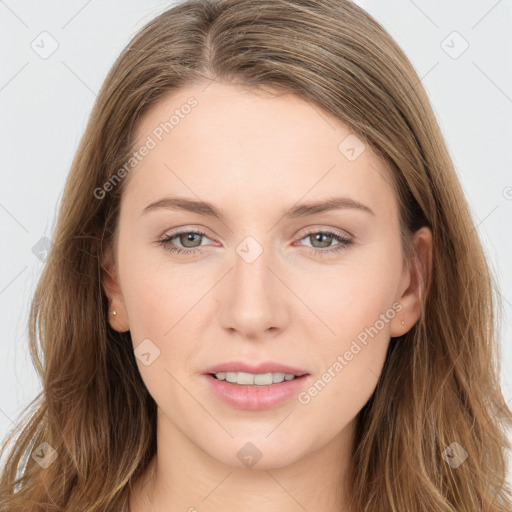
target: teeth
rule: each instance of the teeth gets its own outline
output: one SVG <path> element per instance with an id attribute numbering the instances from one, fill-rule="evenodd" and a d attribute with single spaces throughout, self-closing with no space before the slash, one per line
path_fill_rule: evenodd
<path id="1" fill-rule="evenodd" d="M 220 380 L 225 380 L 231 383 L 236 383 L 242 385 L 268 385 L 285 381 L 293 380 L 296 376 L 291 374 L 277 373 L 254 374 L 243 372 L 219 372 L 214 375 Z"/>

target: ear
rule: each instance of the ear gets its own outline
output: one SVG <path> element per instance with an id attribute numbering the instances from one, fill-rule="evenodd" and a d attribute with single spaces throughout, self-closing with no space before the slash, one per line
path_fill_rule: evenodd
<path id="1" fill-rule="evenodd" d="M 119 332 L 125 332 L 129 330 L 129 325 L 128 318 L 124 301 L 119 284 L 117 269 L 112 247 L 108 245 L 104 253 L 102 263 L 101 279 L 104 290 L 109 300 L 110 304 L 108 314 L 108 320 L 111 328 Z M 112 315 L 113 311 L 115 311 L 116 315 Z"/>
<path id="2" fill-rule="evenodd" d="M 410 330 L 420 317 L 424 302 L 430 288 L 432 267 L 432 231 L 427 227 L 422 227 L 413 235 L 413 244 L 414 248 L 410 261 L 406 262 L 398 290 L 398 294 L 395 300 L 401 303 L 403 309 L 392 319 L 390 333 L 391 337 L 397 337 L 401 336 Z"/>

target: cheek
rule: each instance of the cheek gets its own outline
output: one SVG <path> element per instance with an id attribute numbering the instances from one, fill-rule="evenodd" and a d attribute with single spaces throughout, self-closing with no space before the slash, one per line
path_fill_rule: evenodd
<path id="1" fill-rule="evenodd" d="M 299 407 L 302 411 L 302 417 L 311 431 L 320 432 L 323 438 L 327 440 L 343 429 L 355 418 L 374 392 L 383 367 L 389 344 L 389 322 L 396 314 L 395 309 L 386 307 L 387 303 L 382 294 L 375 293 L 371 295 L 362 295 L 359 303 L 353 295 L 349 298 L 355 303 L 349 308 L 343 309 L 337 308 L 337 315 L 333 312 L 330 324 L 336 335 L 328 339 L 324 337 L 323 342 L 315 347 L 315 353 L 319 363 L 314 366 L 319 371 L 298 397 Z"/>
<path id="2" fill-rule="evenodd" d="M 310 308 L 317 313 L 325 327 L 320 326 L 324 333 L 315 348 L 315 355 L 319 357 L 318 372 L 311 384 L 299 398 L 299 402 L 310 412 L 307 421 L 316 422 L 315 417 L 321 416 L 323 422 L 332 422 L 333 432 L 354 418 L 370 397 L 374 390 L 383 367 L 390 339 L 390 323 L 398 314 L 399 306 L 394 300 L 400 268 L 399 253 L 395 254 L 373 251 L 372 256 L 366 259 L 362 257 L 352 264 L 330 271 L 330 279 L 318 279 L 318 274 L 305 280 L 302 296 Z M 308 339 L 318 339 L 319 321 L 312 316 L 312 321 L 305 324 Z M 327 283 L 322 287 L 318 287 L 322 282 Z"/>
<path id="3" fill-rule="evenodd" d="M 176 382 L 183 382 L 186 364 L 194 347 L 187 339 L 182 330 L 186 328 L 187 318 L 186 314 L 191 302 L 186 296 L 192 293 L 177 282 L 176 274 L 157 265 L 150 265 L 147 256 L 134 253 L 124 259 L 124 282 L 123 293 L 130 324 L 130 334 L 140 374 L 149 393 L 160 407 L 166 404 L 174 404 L 181 414 L 186 414 L 186 410 L 180 410 L 183 401 L 191 407 L 190 399 Z M 143 358 L 145 353 L 149 353 L 149 357 Z"/>
<path id="4" fill-rule="evenodd" d="M 144 338 L 151 338 L 157 340 L 163 340 L 168 332 L 173 326 L 186 312 L 186 306 L 193 300 L 194 292 L 193 286 L 184 286 L 184 282 L 191 283 L 195 281 L 184 276 L 185 270 L 174 271 L 171 265 L 166 264 L 164 249 L 151 244 L 143 245 L 137 241 L 130 242 L 128 238 L 126 242 L 120 241 L 119 250 L 119 263 L 123 286 L 123 297 L 128 313 L 132 338 L 135 346 Z M 123 251 L 127 246 L 134 249 Z"/>
<path id="5" fill-rule="evenodd" d="M 310 310 L 305 312 L 304 318 L 309 319 L 306 324 L 316 324 L 316 338 L 320 328 L 326 341 L 327 347 L 340 346 L 355 337 L 366 328 L 375 324 L 384 313 L 395 315 L 392 305 L 395 299 L 400 269 L 399 255 L 390 254 L 382 248 L 378 251 L 369 248 L 347 259 L 342 265 L 319 267 L 310 272 L 302 272 L 300 278 L 293 286 Z M 379 321 L 378 328 L 383 331 L 384 338 L 389 332 L 389 322 L 382 326 Z M 324 325 L 319 327 L 319 320 Z"/>
<path id="6" fill-rule="evenodd" d="M 176 384 L 170 374 L 181 380 L 180 376 L 187 372 L 191 356 L 194 352 L 196 337 L 192 333 L 202 306 L 200 300 L 204 292 L 204 286 L 199 283 L 191 265 L 187 269 L 183 266 L 176 270 L 176 266 L 162 264 L 162 258 L 159 252 L 165 249 L 145 248 L 122 253 L 119 262 L 123 285 L 123 296 L 129 319 L 131 337 L 136 356 L 139 345 L 149 347 L 152 362 L 147 366 L 137 361 L 141 375 L 149 391 L 158 402 L 158 394 L 163 386 L 168 392 L 170 384 Z"/>

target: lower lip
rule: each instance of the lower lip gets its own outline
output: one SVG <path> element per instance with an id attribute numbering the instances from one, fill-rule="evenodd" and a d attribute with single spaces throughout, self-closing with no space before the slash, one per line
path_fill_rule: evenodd
<path id="1" fill-rule="evenodd" d="M 205 375 L 208 384 L 213 393 L 221 400 L 227 404 L 238 409 L 253 410 L 263 410 L 272 408 L 281 404 L 297 394 L 304 386 L 310 375 L 305 375 L 292 380 L 264 386 L 252 385 L 241 385 L 217 379 L 210 375 Z"/>

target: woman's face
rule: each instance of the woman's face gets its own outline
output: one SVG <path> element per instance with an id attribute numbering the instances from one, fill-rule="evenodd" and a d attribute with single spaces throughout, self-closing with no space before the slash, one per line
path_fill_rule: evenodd
<path id="1" fill-rule="evenodd" d="M 348 435 L 356 417 L 376 387 L 391 336 L 400 336 L 409 330 L 420 314 L 416 296 L 408 289 L 412 279 L 401 253 L 397 199 L 390 184 L 391 175 L 380 160 L 340 120 L 293 95 L 272 95 L 214 82 L 184 88 L 165 98 L 144 115 L 135 132 L 137 153 L 122 197 L 116 267 L 111 269 L 120 293 L 111 295 L 117 314 L 110 324 L 119 331 L 130 330 L 141 376 L 159 408 L 161 427 L 185 438 L 214 459 L 233 466 L 246 466 L 260 457 L 258 468 L 286 465 Z M 223 382 L 207 374 L 215 365 L 222 370 L 230 362 L 228 379 L 252 378 L 235 372 L 242 362 L 258 373 L 287 373 L 271 366 L 285 365 L 304 377 L 263 386 L 266 377 L 256 378 L 260 385 Z M 270 368 L 253 368 L 269 362 Z"/>

